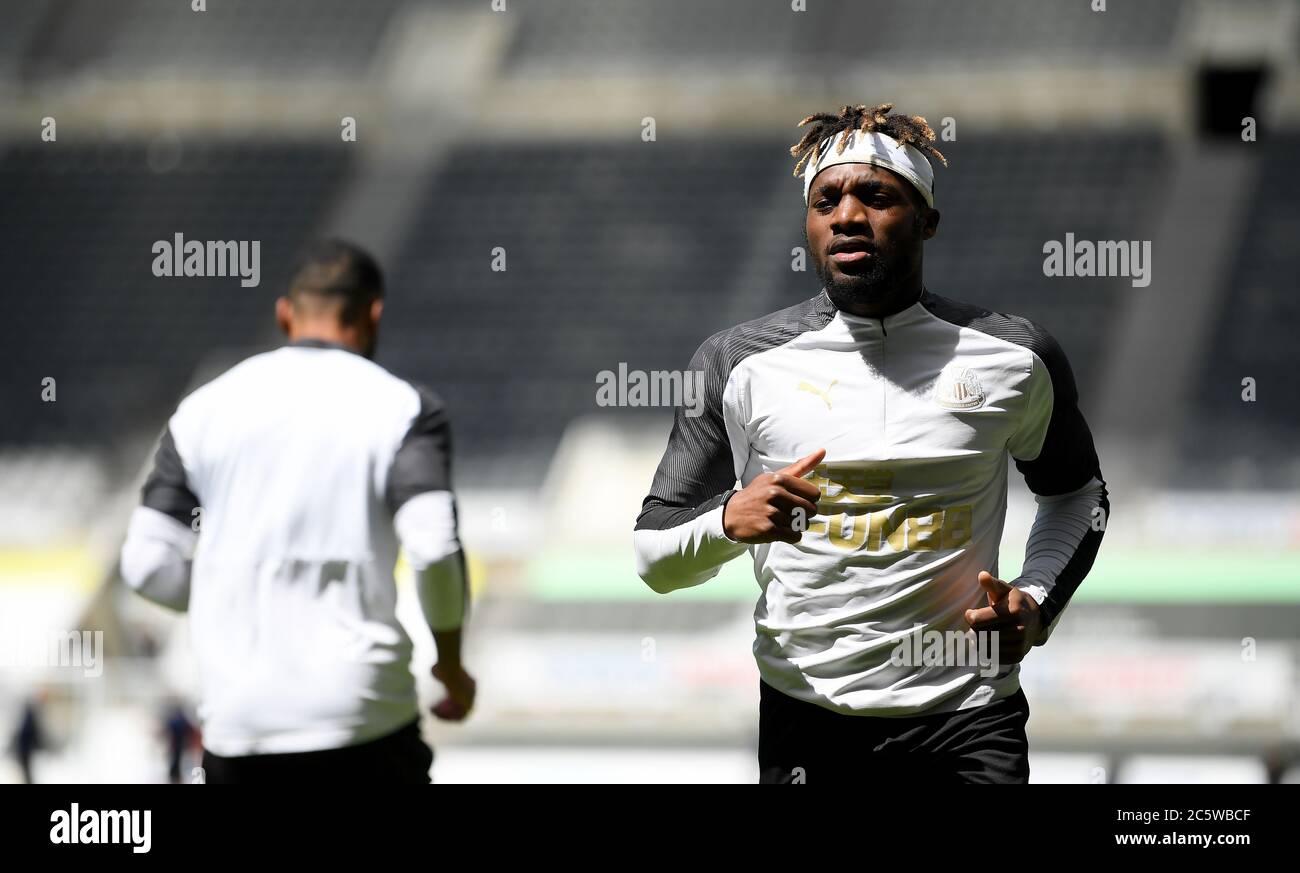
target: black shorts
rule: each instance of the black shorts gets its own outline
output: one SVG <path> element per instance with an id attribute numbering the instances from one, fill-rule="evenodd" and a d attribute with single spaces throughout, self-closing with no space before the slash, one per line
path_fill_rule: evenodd
<path id="1" fill-rule="evenodd" d="M 225 757 L 203 750 L 204 782 L 212 784 L 313 784 L 336 783 L 429 784 L 434 751 L 421 739 L 418 719 L 398 731 L 377 739 L 346 747 L 307 752 Z"/>
<path id="2" fill-rule="evenodd" d="M 961 711 L 909 717 L 879 717 L 842 714 L 792 698 L 761 682 L 759 757 L 761 783 L 880 784 L 1028 783 L 1028 746 L 1025 728 L 1031 710 L 1022 691 L 984 705 Z"/>

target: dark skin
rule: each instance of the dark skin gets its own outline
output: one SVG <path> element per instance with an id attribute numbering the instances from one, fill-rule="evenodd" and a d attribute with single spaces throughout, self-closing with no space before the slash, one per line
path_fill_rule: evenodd
<path id="1" fill-rule="evenodd" d="M 995 578 L 989 571 L 981 571 L 978 575 L 979 583 L 986 593 L 988 605 L 977 609 L 967 609 L 963 616 L 972 629 L 981 634 L 991 632 L 995 633 L 993 640 L 1001 664 L 1019 663 L 1035 644 L 1043 630 L 1042 617 L 1039 605 L 1030 595 L 1002 580 Z"/>
<path id="2" fill-rule="evenodd" d="M 383 300 L 374 300 L 362 317 L 349 321 L 343 319 L 340 306 L 321 299 L 295 299 L 283 295 L 275 302 L 275 315 L 278 326 L 291 342 L 303 339 L 314 339 L 343 345 L 368 358 L 373 357 L 377 342 L 379 325 L 383 309 Z"/>
<path id="3" fill-rule="evenodd" d="M 866 164 L 841 164 L 824 169 L 813 179 L 805 216 L 805 232 L 814 265 L 837 307 L 850 314 L 871 318 L 885 318 L 915 303 L 923 289 L 922 267 L 923 243 L 936 235 L 941 213 L 929 207 L 914 186 L 893 171 Z"/>
<path id="4" fill-rule="evenodd" d="M 840 164 L 819 172 L 812 182 L 805 218 L 805 233 L 814 266 L 833 302 L 840 310 L 856 316 L 881 319 L 914 305 L 923 292 L 923 243 L 936 235 L 940 216 L 908 181 L 893 171 L 867 164 Z M 723 520 L 724 531 L 732 539 L 744 543 L 799 542 L 820 496 L 818 487 L 805 479 L 825 457 L 825 449 L 820 449 L 780 470 L 760 475 L 726 501 Z M 1041 635 L 1042 621 L 1038 603 L 1031 596 L 982 570 L 977 579 L 987 596 L 988 606 L 965 611 L 965 620 L 978 633 L 992 631 L 1001 664 L 1019 663 Z"/>

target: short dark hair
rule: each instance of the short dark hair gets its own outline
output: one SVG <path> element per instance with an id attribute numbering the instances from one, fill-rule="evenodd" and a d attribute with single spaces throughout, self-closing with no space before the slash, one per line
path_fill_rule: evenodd
<path id="1" fill-rule="evenodd" d="M 289 284 L 289 297 L 297 308 L 331 305 L 339 307 L 340 322 L 353 323 L 360 319 L 373 301 L 384 296 L 383 273 L 373 256 L 359 246 L 340 239 L 331 238 L 310 242 L 302 251 L 294 274 Z"/>

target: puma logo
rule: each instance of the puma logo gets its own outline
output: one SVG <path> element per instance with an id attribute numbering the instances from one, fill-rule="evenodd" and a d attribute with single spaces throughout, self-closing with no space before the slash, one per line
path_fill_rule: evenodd
<path id="1" fill-rule="evenodd" d="M 833 380 L 824 391 L 806 381 L 802 381 L 797 385 L 797 390 L 805 391 L 821 398 L 829 411 L 832 407 L 832 402 L 830 397 L 830 393 L 833 388 L 838 382 L 838 380 Z"/>

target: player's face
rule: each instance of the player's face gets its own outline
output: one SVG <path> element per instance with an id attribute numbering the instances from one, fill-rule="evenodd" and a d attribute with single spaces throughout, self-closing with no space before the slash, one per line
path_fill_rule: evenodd
<path id="1" fill-rule="evenodd" d="M 919 287 L 923 241 L 934 235 L 939 213 L 926 207 L 909 183 L 891 171 L 868 164 L 843 164 L 828 168 L 814 177 L 806 214 L 807 239 L 817 273 L 839 308 L 865 315 L 892 311 L 902 296 L 914 294 Z"/>

